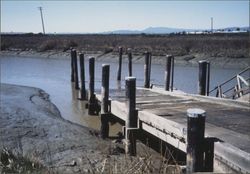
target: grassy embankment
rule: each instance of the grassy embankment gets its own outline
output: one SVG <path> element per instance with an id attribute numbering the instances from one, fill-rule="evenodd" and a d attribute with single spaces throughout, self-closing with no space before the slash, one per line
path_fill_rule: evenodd
<path id="1" fill-rule="evenodd" d="M 250 58 L 249 45 L 250 44 L 249 37 L 249 33 L 239 33 L 237 34 L 233 34 L 187 35 L 148 35 L 144 34 L 138 35 L 102 35 L 98 34 L 86 35 L 46 35 L 30 34 L 8 35 L 1 35 L 1 50 L 11 50 L 15 49 L 22 50 L 33 50 L 41 52 L 50 50 L 65 51 L 71 47 L 75 47 L 81 51 L 101 51 L 105 53 L 110 52 L 116 52 L 119 45 L 125 48 L 131 48 L 135 54 L 140 54 L 147 50 L 152 51 L 153 55 L 161 55 L 172 54 L 176 56 L 191 55 L 201 54 L 202 55 L 214 57 L 241 58 Z"/>

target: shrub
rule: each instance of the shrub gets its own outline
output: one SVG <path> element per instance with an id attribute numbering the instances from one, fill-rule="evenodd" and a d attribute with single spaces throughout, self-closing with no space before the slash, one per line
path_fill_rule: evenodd
<path id="1" fill-rule="evenodd" d="M 58 46 L 57 41 L 53 40 L 47 40 L 43 42 L 38 49 L 38 51 L 42 51 L 40 52 L 50 50 L 54 49 Z"/>
<path id="2" fill-rule="evenodd" d="M 5 43 L 1 43 L 1 50 L 7 50 L 9 48 L 9 44 Z"/>

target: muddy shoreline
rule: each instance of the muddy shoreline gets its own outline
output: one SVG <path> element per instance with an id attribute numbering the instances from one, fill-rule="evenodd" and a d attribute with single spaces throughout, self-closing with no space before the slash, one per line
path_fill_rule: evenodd
<path id="1" fill-rule="evenodd" d="M 172 173 L 181 173 L 180 167 L 175 165 L 162 164 L 164 159 L 154 151 L 138 142 L 138 155 L 134 157 L 125 156 L 123 146 L 120 141 L 108 139 L 104 140 L 99 137 L 99 132 L 95 130 L 69 122 L 61 117 L 60 112 L 54 104 L 50 102 L 49 95 L 44 91 L 37 88 L 6 84 L 0 84 L 1 91 L 0 95 L 1 99 L 0 130 L 0 173 L 6 172 L 5 168 L 10 168 L 12 160 L 7 157 L 8 165 L 4 165 L 2 152 L 7 150 L 16 157 L 24 158 L 32 162 L 32 167 L 34 163 L 44 166 L 42 172 L 56 173 L 110 173 L 110 171 L 116 171 L 119 173 L 125 173 L 130 171 L 134 172 L 144 170 L 148 173 L 158 173 L 163 169 Z M 19 171 L 26 173 L 31 170 L 21 170 L 12 169 L 12 173 Z M 134 168 L 139 162 L 140 168 Z M 37 172 L 35 169 L 30 171 Z M 18 166 L 24 168 L 27 166 Z M 38 172 L 42 171 L 39 168 Z"/>
<path id="2" fill-rule="evenodd" d="M 200 54 L 191 54 L 193 55 L 177 56 L 175 58 L 175 63 L 176 65 L 185 66 L 198 66 L 198 61 L 202 60 L 206 60 L 210 62 L 212 67 L 225 68 L 241 68 L 243 69 L 249 66 L 250 66 L 250 58 L 237 58 L 217 57 L 213 57 Z M 60 51 L 53 50 L 49 51 L 39 52 L 32 50 L 23 51 L 13 49 L 15 50 L 2 51 L 0 52 L 0 56 L 7 56 L 24 57 L 35 58 L 58 59 L 69 59 L 70 57 L 70 51 L 68 50 L 64 52 Z M 87 51 L 89 52 L 84 52 L 85 54 L 85 58 L 91 57 L 95 57 L 96 61 L 111 62 L 118 62 L 118 56 L 117 52 L 103 53 L 105 52 L 99 51 Z M 165 65 L 165 56 L 156 56 L 152 55 L 152 64 L 158 64 Z M 134 53 L 133 55 L 133 59 L 132 59 L 134 63 L 144 64 L 144 55 Z M 127 54 L 123 55 L 123 62 L 127 62 Z"/>

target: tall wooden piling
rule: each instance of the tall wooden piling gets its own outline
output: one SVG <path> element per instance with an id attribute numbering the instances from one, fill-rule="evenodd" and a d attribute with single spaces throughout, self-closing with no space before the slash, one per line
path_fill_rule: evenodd
<path id="1" fill-rule="evenodd" d="M 204 148 L 204 155 L 205 153 L 204 160 L 204 170 L 202 171 L 209 172 L 213 172 L 214 160 L 214 143 L 216 140 L 215 138 L 211 137 L 207 137 L 206 139 L 205 137 Z"/>
<path id="2" fill-rule="evenodd" d="M 171 83 L 170 87 L 172 88 L 170 88 L 172 92 L 173 90 L 174 76 L 174 58 L 172 55 L 171 64 Z"/>
<path id="3" fill-rule="evenodd" d="M 151 67 L 150 69 L 151 63 L 150 65 L 151 60 L 150 62 L 151 57 L 149 52 L 145 52 L 145 58 L 144 73 L 144 88 L 149 88 L 150 86 L 150 71 Z"/>
<path id="4" fill-rule="evenodd" d="M 75 72 L 74 67 L 74 61 L 73 54 L 73 50 L 71 47 L 71 82 L 74 82 L 75 81 L 74 74 L 74 70 Z"/>
<path id="5" fill-rule="evenodd" d="M 126 126 L 126 133 L 125 137 L 126 141 L 125 151 L 131 155 L 136 155 L 136 140 L 137 122 L 138 112 L 136 109 L 136 78 L 134 77 L 127 77 L 125 80 L 126 100 L 126 104 L 128 111 L 128 113 L 125 126 Z"/>
<path id="6" fill-rule="evenodd" d="M 95 70 L 95 59 L 96 58 L 92 57 L 90 58 L 89 59 L 89 91 L 88 98 L 89 96 L 88 112 L 89 115 L 95 115 L 95 100 L 96 102 L 94 91 L 94 86 Z"/>
<path id="7" fill-rule="evenodd" d="M 174 71 L 174 57 L 171 55 L 167 55 L 166 58 L 166 62 L 165 77 L 165 90 L 168 91 L 173 91 L 173 87 Z"/>
<path id="8" fill-rule="evenodd" d="M 72 53 L 73 57 L 74 69 L 74 73 L 75 85 L 75 89 L 79 90 L 80 89 L 79 86 L 78 71 L 77 55 L 77 53 L 75 49 L 73 49 Z"/>
<path id="9" fill-rule="evenodd" d="M 119 47 L 119 61 L 117 75 L 117 80 L 120 81 L 121 79 L 121 74 L 122 64 L 122 60 L 123 48 L 121 47 Z"/>
<path id="10" fill-rule="evenodd" d="M 84 54 L 82 53 L 79 54 L 80 61 L 80 65 L 81 79 L 81 100 L 86 100 L 86 95 L 85 80 L 85 67 L 84 58 Z"/>
<path id="11" fill-rule="evenodd" d="M 210 77 L 210 63 L 207 61 L 206 61 L 202 60 L 204 61 L 199 61 L 199 75 L 198 90 L 198 94 L 203 95 L 207 95 L 207 96 L 209 95 L 209 91 Z"/>
<path id="12" fill-rule="evenodd" d="M 150 56 L 149 61 L 149 81 L 150 83 L 151 74 L 151 70 L 152 58 L 152 54 L 153 53 L 149 52 L 149 58 Z"/>
<path id="13" fill-rule="evenodd" d="M 128 53 L 128 68 L 129 72 L 128 76 L 132 76 L 132 52 L 130 48 L 129 47 L 127 51 Z"/>
<path id="14" fill-rule="evenodd" d="M 110 69 L 110 65 L 104 64 L 102 66 L 102 81 L 101 98 L 101 137 L 103 138 L 107 138 L 109 135 L 109 129 L 108 118 L 110 114 L 110 108 L 109 91 L 109 79 Z"/>
<path id="15" fill-rule="evenodd" d="M 205 111 L 201 109 L 193 108 L 187 110 L 187 156 L 186 161 L 187 169 L 187 173 L 200 172 L 204 171 L 204 141 L 205 121 L 206 115 Z"/>

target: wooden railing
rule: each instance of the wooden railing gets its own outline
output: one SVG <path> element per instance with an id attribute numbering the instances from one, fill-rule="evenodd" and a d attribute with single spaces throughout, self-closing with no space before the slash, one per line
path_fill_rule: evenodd
<path id="1" fill-rule="evenodd" d="M 250 93 L 249 87 L 250 75 L 250 67 L 248 67 L 236 75 L 231 78 L 220 84 L 210 91 L 209 90 L 209 95 L 213 95 L 214 93 L 216 97 L 224 98 L 228 98 L 235 99 L 239 98 L 244 95 Z"/>

